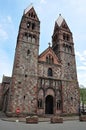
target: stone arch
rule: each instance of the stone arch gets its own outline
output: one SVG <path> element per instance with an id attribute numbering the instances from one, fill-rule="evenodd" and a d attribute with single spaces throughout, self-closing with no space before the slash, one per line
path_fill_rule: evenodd
<path id="1" fill-rule="evenodd" d="M 54 104 L 54 100 L 53 96 L 49 95 L 48 95 L 45 100 L 45 114 L 53 114 L 54 112 L 54 106 L 53 108 Z"/>
<path id="2" fill-rule="evenodd" d="M 52 88 L 48 88 L 46 91 L 45 98 L 45 114 L 54 114 L 54 101 L 55 93 L 53 89 Z"/>
<path id="3" fill-rule="evenodd" d="M 38 108 L 43 108 L 44 104 L 44 93 L 43 89 L 40 89 L 38 93 Z"/>
<path id="4" fill-rule="evenodd" d="M 44 96 L 44 90 L 41 88 L 38 93 L 38 98 L 43 98 Z"/>
<path id="5" fill-rule="evenodd" d="M 53 76 L 53 73 L 52 68 L 48 68 L 48 76 Z"/>
<path id="6" fill-rule="evenodd" d="M 51 88 L 49 88 L 46 90 L 45 97 L 49 95 L 53 96 L 54 98 L 55 96 L 55 91 Z"/>

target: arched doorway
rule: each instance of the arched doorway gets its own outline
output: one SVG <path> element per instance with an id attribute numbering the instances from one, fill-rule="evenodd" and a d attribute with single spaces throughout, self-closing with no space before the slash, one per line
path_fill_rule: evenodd
<path id="1" fill-rule="evenodd" d="M 53 114 L 53 96 L 49 95 L 46 97 L 45 104 L 45 114 Z"/>

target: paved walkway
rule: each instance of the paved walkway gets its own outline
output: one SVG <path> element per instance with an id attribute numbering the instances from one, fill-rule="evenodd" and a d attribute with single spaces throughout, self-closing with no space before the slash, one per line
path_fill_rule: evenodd
<path id="1" fill-rule="evenodd" d="M 34 124 L 26 124 L 25 119 L 26 118 L 9 118 L 4 115 L 5 114 L 0 112 L 0 120 L 1 118 L 0 123 L 0 130 L 86 130 L 86 122 L 81 122 L 80 123 L 79 118 L 78 116 L 66 117 L 63 118 L 64 122 L 62 123 L 51 124 L 50 122 L 50 118 L 39 118 L 39 123 L 37 124 L 32 125 Z"/>
<path id="2" fill-rule="evenodd" d="M 59 124 L 52 124 L 49 122 L 40 122 L 37 124 L 27 124 L 23 122 L 22 123 L 20 122 L 12 122 L 4 121 L 0 120 L 0 130 L 86 130 L 86 122 L 79 122 L 78 120 L 70 121 L 64 121 L 63 123 Z"/>
<path id="3" fill-rule="evenodd" d="M 15 122 L 17 121 L 22 122 L 26 122 L 26 119 L 21 117 L 17 118 L 19 117 L 6 117 L 4 113 L 0 111 L 0 119 L 4 121 L 8 121 Z M 72 116 L 70 117 L 63 117 L 63 118 L 64 121 L 68 121 L 71 120 L 69 121 L 74 120 L 79 120 L 79 117 L 77 116 Z M 50 122 L 50 118 L 46 118 L 48 117 L 44 118 L 39 118 L 39 122 Z"/>
<path id="4" fill-rule="evenodd" d="M 4 121 L 8 121 L 15 122 L 17 121 L 22 122 L 26 122 L 26 119 L 21 117 L 17 118 L 18 117 L 9 117 L 11 118 L 5 117 L 0 118 Z M 79 117 L 77 116 L 74 116 L 70 117 L 63 117 L 63 121 L 70 121 L 75 120 L 79 120 Z M 50 118 L 39 118 L 39 122 L 50 122 Z"/>

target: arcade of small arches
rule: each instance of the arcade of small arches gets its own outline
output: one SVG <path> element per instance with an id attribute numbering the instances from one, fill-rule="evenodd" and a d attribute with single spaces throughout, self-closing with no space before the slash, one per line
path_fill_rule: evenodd
<path id="1" fill-rule="evenodd" d="M 72 46 L 69 45 L 64 43 L 63 46 L 65 52 L 72 53 L 73 49 L 72 51 Z"/>
<path id="2" fill-rule="evenodd" d="M 46 62 L 49 64 L 53 64 L 54 62 L 53 56 L 49 54 L 46 56 Z"/>
<path id="3" fill-rule="evenodd" d="M 35 35 L 26 33 L 24 33 L 23 38 L 23 40 L 31 43 L 35 43 L 37 39 Z"/>
<path id="4" fill-rule="evenodd" d="M 35 12 L 30 12 L 28 15 L 29 17 L 34 18 L 36 17 L 34 13 Z"/>
<path id="5" fill-rule="evenodd" d="M 27 28 L 30 29 L 34 30 L 36 26 L 35 23 L 30 22 L 29 20 L 27 23 Z"/>

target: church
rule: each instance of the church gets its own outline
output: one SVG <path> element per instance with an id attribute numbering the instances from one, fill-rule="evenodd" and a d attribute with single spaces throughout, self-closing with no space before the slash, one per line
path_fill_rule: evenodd
<path id="1" fill-rule="evenodd" d="M 18 111 L 20 116 L 35 115 L 42 116 L 55 115 L 59 115 L 78 114 L 79 107 L 80 101 L 79 89 L 77 77 L 76 65 L 74 48 L 73 35 L 64 18 L 60 15 L 59 16 L 55 23 L 52 36 L 52 45 L 49 44 L 48 48 L 45 50 L 40 54 L 39 55 L 39 50 L 40 28 L 40 21 L 32 4 L 29 7 L 25 9 L 20 23 L 19 28 L 15 52 L 14 62 L 12 74 L 12 77 L 3 76 L 3 79 L 1 84 L 2 90 L 2 96 L 1 109 L 9 116 L 16 116 Z"/>

